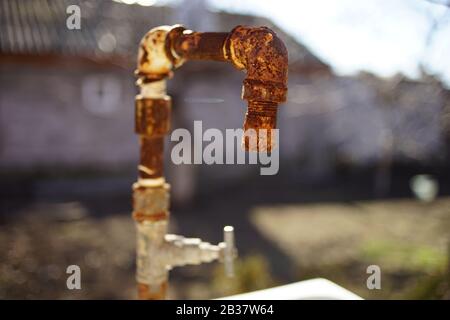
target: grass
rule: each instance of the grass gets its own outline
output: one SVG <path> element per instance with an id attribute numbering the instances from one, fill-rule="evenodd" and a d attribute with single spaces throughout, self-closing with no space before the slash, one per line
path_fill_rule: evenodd
<path id="1" fill-rule="evenodd" d="M 412 271 L 417 271 L 429 273 L 437 272 L 445 270 L 447 259 L 446 251 L 438 248 L 427 245 L 418 245 L 410 243 L 395 242 L 388 239 L 380 239 L 365 242 L 361 246 L 360 258 L 364 261 L 371 262 L 376 261 L 381 265 L 394 270 L 399 270 L 404 269 Z"/>
<path id="2" fill-rule="evenodd" d="M 365 298 L 372 299 L 407 299 L 414 298 L 427 299 L 446 298 L 450 293 L 448 270 L 449 259 L 447 250 L 450 226 L 450 198 L 441 198 L 427 205 L 414 200 L 367 201 L 348 203 L 307 204 L 254 208 L 251 219 L 265 237 L 276 244 L 280 250 L 294 261 L 298 271 L 295 281 L 319 277 L 327 278 Z M 366 270 L 369 265 L 377 265 L 381 268 L 382 290 L 369 290 L 366 286 L 367 274 Z"/>
<path id="3" fill-rule="evenodd" d="M 231 278 L 226 277 L 222 265 L 216 267 L 213 274 L 213 290 L 216 296 L 227 296 L 247 292 L 263 289 L 275 286 L 277 285 L 277 281 L 273 277 L 270 269 L 268 260 L 264 256 L 255 254 L 237 260 L 235 267 L 235 276 Z"/>

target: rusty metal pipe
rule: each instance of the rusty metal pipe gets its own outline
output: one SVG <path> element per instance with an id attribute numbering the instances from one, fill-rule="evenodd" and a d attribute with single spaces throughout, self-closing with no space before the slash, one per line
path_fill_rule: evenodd
<path id="1" fill-rule="evenodd" d="M 171 31 L 168 36 L 170 40 L 168 50 L 173 49 L 176 54 L 180 57 L 182 57 L 187 60 L 204 60 L 227 61 L 227 58 L 223 49 L 225 43 L 229 33 L 221 32 L 193 32 L 189 30 L 185 30 L 175 29 L 177 31 Z"/>
<path id="2" fill-rule="evenodd" d="M 136 74 L 138 78 L 137 84 L 140 88 L 140 94 L 136 96 L 135 123 L 135 131 L 140 137 L 140 150 L 139 179 L 133 186 L 133 216 L 136 222 L 137 232 L 137 276 L 139 297 L 143 299 L 161 299 L 165 297 L 167 289 L 168 271 L 174 266 L 207 262 L 220 259 L 228 265 L 233 258 L 235 250 L 231 235 L 232 229 L 226 228 L 226 241 L 217 245 L 212 245 L 201 240 L 166 234 L 169 217 L 169 194 L 170 186 L 165 182 L 163 172 L 163 157 L 164 135 L 170 131 L 171 98 L 166 94 L 166 79 L 172 76 L 173 70 L 189 60 L 210 60 L 231 62 L 237 69 L 246 71 L 247 75 L 243 83 L 242 98 L 249 102 L 244 122 L 243 146 L 249 151 L 270 151 L 272 147 L 272 139 L 273 131 L 276 127 L 276 118 L 278 105 L 286 100 L 288 55 L 283 43 L 272 30 L 265 27 L 252 27 L 238 26 L 228 33 L 194 32 L 179 25 L 158 27 L 149 31 L 142 39 L 139 48 Z M 258 134 L 255 139 L 246 133 L 252 129 Z M 232 273 L 229 264 L 227 270 Z M 256 145 L 249 141 L 256 141 Z"/>
<path id="3" fill-rule="evenodd" d="M 247 151 L 261 151 L 270 150 L 272 146 L 272 129 L 276 128 L 276 113 L 278 104 L 286 100 L 287 84 L 287 74 L 288 58 L 287 51 L 283 43 L 271 29 L 264 27 L 253 28 L 249 27 L 238 26 L 229 33 L 205 33 L 193 32 L 185 30 L 180 34 L 180 27 L 175 28 L 169 33 L 169 37 L 179 35 L 177 40 L 172 42 L 172 50 L 165 52 L 171 54 L 175 52 L 178 57 L 189 59 L 204 60 L 208 59 L 231 62 L 237 69 L 246 70 L 247 75 L 243 85 L 242 98 L 248 101 L 248 107 L 243 126 L 244 130 L 255 129 L 258 133 L 256 146 L 251 145 L 245 138 L 242 143 Z M 260 129 L 265 129 L 265 132 Z"/>
<path id="4" fill-rule="evenodd" d="M 249 151 L 261 151 L 270 150 L 272 146 L 272 129 L 276 128 L 276 112 L 278 105 L 286 100 L 287 87 L 288 57 L 286 48 L 275 32 L 266 27 L 255 27 L 237 26 L 230 33 L 194 32 L 179 25 L 170 27 L 163 27 L 165 33 L 159 33 L 157 37 L 149 41 L 149 34 L 161 32 L 154 29 L 145 36 L 141 44 L 142 52 L 139 56 L 137 74 L 148 81 L 164 78 L 172 74 L 172 70 L 180 66 L 187 60 L 211 60 L 231 62 L 237 69 L 245 70 L 247 75 L 243 83 L 242 98 L 248 101 L 248 107 L 243 126 L 244 130 L 253 129 L 259 133 L 257 146 L 252 146 L 243 141 L 245 149 Z M 152 51 L 155 52 L 155 46 L 158 41 L 164 42 L 163 48 L 166 60 L 166 64 L 154 63 L 162 59 L 148 53 Z M 158 69 L 148 67 L 152 65 L 162 67 Z"/>

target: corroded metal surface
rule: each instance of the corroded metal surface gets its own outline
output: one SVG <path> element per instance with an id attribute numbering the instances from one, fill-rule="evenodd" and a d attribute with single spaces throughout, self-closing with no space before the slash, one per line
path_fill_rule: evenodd
<path id="1" fill-rule="evenodd" d="M 243 127 L 247 129 L 267 129 L 262 134 L 267 138 L 260 141 L 258 133 L 258 142 L 256 148 L 243 141 L 246 150 L 253 151 L 263 151 L 271 149 L 271 130 L 276 128 L 276 107 L 286 100 L 287 86 L 288 54 L 285 46 L 273 31 L 266 27 L 252 27 L 238 26 L 228 33 L 193 32 L 179 25 L 171 26 L 165 26 L 153 29 L 142 39 L 139 55 L 137 73 L 143 81 L 149 81 L 158 80 L 171 75 L 171 70 L 180 66 L 187 60 L 206 60 L 229 61 L 237 68 L 246 71 L 247 75 L 243 83 L 242 98 L 248 101 L 248 107 Z M 264 148 L 260 148 L 264 142 L 270 143 Z"/>
<path id="2" fill-rule="evenodd" d="M 165 45 L 166 37 L 171 28 L 167 26 L 161 26 L 150 30 L 142 39 L 139 46 L 136 75 L 143 77 L 146 81 L 153 81 L 163 79 L 170 75 L 172 68 L 172 64 L 165 54 Z"/>
<path id="3" fill-rule="evenodd" d="M 181 65 L 180 61 L 191 60 L 205 60 L 230 61 L 236 68 L 246 70 L 247 76 L 243 83 L 242 98 L 248 101 L 248 107 L 243 127 L 247 129 L 254 129 L 258 132 L 256 145 L 251 145 L 244 138 L 243 145 L 247 151 L 270 151 L 272 146 L 272 129 L 276 128 L 276 107 L 286 100 L 287 86 L 288 54 L 283 43 L 271 29 L 264 27 L 252 27 L 238 26 L 229 33 L 208 33 L 194 32 L 185 29 L 181 26 L 176 26 L 168 33 L 166 45 L 166 54 L 171 61 L 179 61 L 174 67 Z M 266 129 L 260 133 L 260 129 Z"/>
<path id="4" fill-rule="evenodd" d="M 266 27 L 257 27 L 255 28 L 242 26 L 238 26 L 231 31 L 229 36 L 225 45 L 225 50 L 227 54 L 227 58 L 239 69 L 247 69 L 247 79 L 257 80 L 267 83 L 273 83 L 282 86 L 286 92 L 287 90 L 286 86 L 287 82 L 287 69 L 288 57 L 286 48 L 282 42 L 273 31 Z"/>
<path id="5" fill-rule="evenodd" d="M 255 151 L 270 151 L 275 145 L 276 139 L 272 138 L 275 133 L 272 129 L 276 128 L 277 105 L 273 103 L 258 101 L 249 101 L 244 123 L 244 132 L 246 133 L 243 137 L 242 143 L 246 150 Z M 250 138 L 254 138 L 253 143 Z"/>
<path id="6" fill-rule="evenodd" d="M 227 59 L 223 50 L 226 41 L 229 33 L 209 32 L 193 32 L 189 30 L 185 30 L 177 37 L 179 38 L 172 39 L 171 52 L 175 52 L 178 56 L 182 57 L 186 60 L 205 60 L 226 61 Z"/>
<path id="7" fill-rule="evenodd" d="M 287 51 L 283 43 L 271 29 L 265 27 L 251 28 L 250 27 L 238 26 L 232 30 L 225 46 L 225 51 L 230 61 L 239 69 L 246 69 L 247 75 L 243 85 L 242 98 L 248 101 L 248 107 L 244 122 L 244 130 L 254 129 L 258 132 L 261 129 L 267 129 L 258 134 L 257 147 L 251 145 L 244 139 L 243 143 L 246 150 L 253 151 L 270 151 L 272 147 L 272 129 L 276 128 L 276 121 L 277 109 L 278 104 L 286 100 L 287 86 L 287 78 L 288 56 Z"/>
<path id="8" fill-rule="evenodd" d="M 169 214 L 170 186 L 166 183 L 160 186 L 150 187 L 144 186 L 138 182 L 133 185 L 133 217 L 136 221 L 141 222 L 146 220 L 150 221 L 167 220 Z"/>
<path id="9" fill-rule="evenodd" d="M 139 290 L 140 298 L 148 299 L 149 295 L 156 295 L 162 284 L 167 283 L 169 270 L 177 266 L 183 266 L 188 264 L 195 265 L 216 260 L 225 256 L 225 250 L 228 249 L 224 244 L 214 245 L 196 238 L 186 238 L 182 236 L 167 234 L 167 229 L 168 223 L 167 219 L 154 221 L 156 220 L 136 220 L 137 240 L 137 256 L 136 260 L 137 268 L 136 280 L 141 285 Z M 161 293 L 158 298 L 163 298 L 165 293 Z M 150 292 L 146 293 L 145 288 Z"/>
<path id="10" fill-rule="evenodd" d="M 173 235 L 166 235 L 169 213 L 169 187 L 163 180 L 163 156 L 164 136 L 170 129 L 171 100 L 166 94 L 165 79 L 171 77 L 173 70 L 189 60 L 211 60 L 231 62 L 237 69 L 245 70 L 247 75 L 243 83 L 242 98 L 249 101 L 244 123 L 243 147 L 250 151 L 271 151 L 274 131 L 278 105 L 286 100 L 288 55 L 285 46 L 273 31 L 265 27 L 252 27 L 238 26 L 228 33 L 193 32 L 180 25 L 155 27 L 143 37 L 139 47 L 138 62 L 136 73 L 141 93 L 136 98 L 136 108 L 135 129 L 140 138 L 140 148 L 139 181 L 133 186 L 133 216 L 136 221 L 138 234 L 137 253 L 137 276 L 139 297 L 143 299 L 164 299 L 167 288 L 168 271 L 171 267 L 187 264 L 196 264 L 224 258 L 228 254 L 227 264 L 234 258 L 234 248 L 227 248 L 227 244 L 212 245 L 199 239 L 191 239 Z M 229 246 L 234 241 L 228 241 Z"/>
<path id="11" fill-rule="evenodd" d="M 167 230 L 168 220 L 161 220 L 159 221 L 148 221 L 136 222 L 137 238 L 137 255 L 136 260 L 137 268 L 136 279 L 138 283 L 143 283 L 154 287 L 162 283 L 167 281 L 168 276 L 165 259 L 163 257 L 165 246 L 165 237 Z"/>
<path id="12" fill-rule="evenodd" d="M 162 136 L 168 133 L 170 129 L 171 103 L 170 97 L 158 98 L 151 99 L 140 96 L 136 97 L 135 112 L 135 130 L 137 134 L 152 137 Z"/>
<path id="13" fill-rule="evenodd" d="M 164 283 L 159 284 L 155 287 L 153 288 L 149 285 L 148 284 L 138 283 L 138 295 L 140 299 L 147 300 L 162 300 L 166 298 L 168 285 L 167 281 L 162 282 Z"/>
<path id="14" fill-rule="evenodd" d="M 163 158 L 164 138 L 163 136 L 153 137 L 144 136 L 140 136 L 140 163 L 138 167 L 140 177 L 146 179 L 151 178 L 158 178 L 163 176 Z"/>

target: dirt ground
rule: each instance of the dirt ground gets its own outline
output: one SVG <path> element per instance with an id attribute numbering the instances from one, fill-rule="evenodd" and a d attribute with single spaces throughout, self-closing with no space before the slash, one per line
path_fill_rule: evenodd
<path id="1" fill-rule="evenodd" d="M 446 197 L 430 203 L 423 203 L 413 200 L 363 201 L 358 202 L 284 206 L 255 208 L 251 215 L 254 222 L 264 235 L 275 243 L 294 261 L 300 277 L 313 273 L 323 272 L 325 276 L 366 298 L 407 298 L 419 290 L 422 282 L 441 272 L 446 272 L 450 234 L 450 198 Z M 380 267 L 382 276 L 382 290 L 368 290 L 366 284 L 367 275 L 366 270 L 369 265 L 376 265 Z"/>
<path id="2" fill-rule="evenodd" d="M 235 226 L 237 244 L 240 256 L 236 263 L 237 275 L 232 281 L 224 277 L 221 266 L 215 263 L 207 265 L 178 268 L 171 272 L 169 298 L 186 298 L 190 299 L 213 298 L 318 277 L 327 278 L 365 298 L 449 298 L 448 244 L 450 225 L 450 197 L 441 197 L 430 203 L 423 203 L 411 198 L 401 197 L 383 200 L 345 200 L 338 192 L 322 190 L 322 194 L 333 194 L 329 201 L 312 201 L 299 189 L 268 184 L 267 188 L 238 187 L 222 192 L 200 196 L 203 201 L 195 201 L 193 206 L 173 207 L 170 231 L 189 236 L 195 236 L 216 243 L 222 240 L 221 228 L 228 223 Z M 17 204 L 14 199 L 3 200 L 0 228 L 0 299 L 136 299 L 134 277 L 135 264 L 134 260 L 135 240 L 134 226 L 130 214 L 129 193 L 118 195 L 92 198 L 60 199 L 35 199 Z M 81 266 L 82 290 L 68 290 L 66 286 L 66 267 L 73 264 Z M 382 273 L 382 290 L 368 290 L 366 284 L 368 275 L 366 270 L 369 265 L 379 265 Z M 277 190 L 279 195 L 266 202 Z M 344 194 L 351 194 L 352 190 L 346 189 Z"/>

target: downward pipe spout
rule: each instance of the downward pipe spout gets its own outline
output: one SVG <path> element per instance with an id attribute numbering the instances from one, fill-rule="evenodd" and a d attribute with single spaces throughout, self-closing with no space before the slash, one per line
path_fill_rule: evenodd
<path id="1" fill-rule="evenodd" d="M 257 147 L 255 150 L 249 142 L 248 136 L 244 136 L 243 143 L 247 151 L 260 151 L 271 150 L 272 142 L 272 129 L 276 129 L 277 106 L 286 100 L 287 86 L 287 79 L 288 57 L 287 51 L 283 43 L 272 30 L 265 27 L 255 28 L 249 28 L 240 26 L 233 29 L 225 44 L 224 50 L 227 58 L 239 69 L 244 69 L 248 72 L 243 84 L 242 99 L 248 100 L 248 105 L 243 127 L 244 131 L 250 129 L 254 129 L 258 132 Z M 266 132 L 259 130 L 266 129 Z"/>
<path id="2" fill-rule="evenodd" d="M 250 135 L 244 135 L 243 144 L 247 151 L 270 151 L 273 143 L 273 134 L 272 129 L 276 129 L 277 106 L 286 100 L 287 88 L 288 53 L 283 43 L 273 31 L 266 27 L 252 27 L 238 26 L 228 33 L 194 32 L 179 25 L 170 27 L 164 26 L 150 30 L 141 41 L 138 61 L 137 74 L 145 81 L 152 81 L 166 78 L 172 75 L 173 70 L 189 60 L 210 60 L 231 62 L 237 69 L 245 70 L 247 75 L 243 83 L 242 98 L 248 101 L 248 106 L 243 126 L 244 131 L 250 133 Z M 257 134 L 256 143 L 250 143 L 250 139 L 252 130 L 248 129 L 254 129 Z"/>

